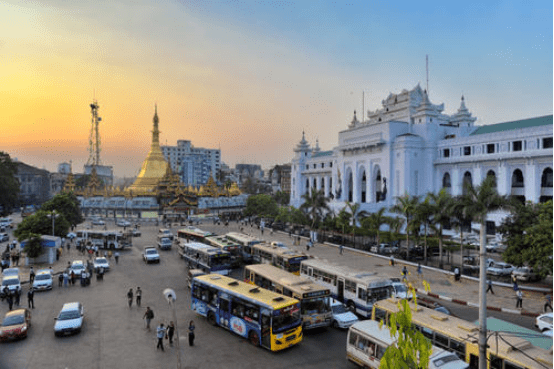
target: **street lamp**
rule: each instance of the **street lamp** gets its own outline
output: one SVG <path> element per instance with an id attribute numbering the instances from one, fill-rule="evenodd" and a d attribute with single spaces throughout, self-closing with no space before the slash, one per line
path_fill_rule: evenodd
<path id="1" fill-rule="evenodd" d="M 178 361 L 177 362 L 177 369 L 181 369 L 181 355 L 180 351 L 179 332 L 177 325 L 177 322 L 175 306 L 176 296 L 175 291 L 169 288 L 165 288 L 163 292 L 164 295 L 169 304 L 172 306 L 173 321 L 175 325 L 175 335 L 177 350 Z"/>
<path id="2" fill-rule="evenodd" d="M 60 214 L 55 210 L 53 210 L 47 214 L 47 217 L 52 219 L 52 236 L 55 236 L 54 232 L 55 228 L 55 220 Z"/>

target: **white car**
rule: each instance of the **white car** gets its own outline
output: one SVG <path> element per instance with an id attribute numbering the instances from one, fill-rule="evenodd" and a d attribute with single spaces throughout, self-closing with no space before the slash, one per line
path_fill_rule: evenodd
<path id="1" fill-rule="evenodd" d="M 542 332 L 553 329 L 553 313 L 551 312 L 552 313 L 547 313 L 540 315 L 536 318 L 535 327 L 536 327 Z"/>
<path id="2" fill-rule="evenodd" d="M 21 291 L 21 287 L 20 280 L 18 276 L 7 276 L 2 278 L 2 284 L 0 287 L 0 295 L 3 296 L 4 294 L 4 288 L 7 287 L 11 293 L 14 293 L 18 288 L 20 292 Z"/>
<path id="3" fill-rule="evenodd" d="M 130 222 L 126 220 L 121 219 L 116 222 L 117 226 L 124 227 L 130 227 L 131 225 L 131 223 Z"/>
<path id="4" fill-rule="evenodd" d="M 15 267 L 11 267 L 13 268 L 8 268 L 3 271 L 2 276 L 4 277 L 11 276 L 15 276 L 19 277 L 19 268 Z"/>
<path id="5" fill-rule="evenodd" d="M 499 276 L 509 276 L 515 268 L 511 265 L 506 263 L 498 262 L 499 263 L 494 263 L 494 265 L 490 267 L 487 268 L 486 273 L 487 274 Z"/>
<path id="6" fill-rule="evenodd" d="M 41 270 L 40 270 L 36 273 L 35 278 L 32 285 L 33 289 L 40 291 L 45 290 L 51 290 L 53 285 L 53 278 L 52 273 L 50 269 L 43 269 Z"/>
<path id="7" fill-rule="evenodd" d="M 70 268 L 70 273 L 72 270 L 75 274 L 75 275 L 80 277 L 84 269 L 85 271 L 85 266 L 83 261 L 81 260 L 74 260 Z"/>
<path id="8" fill-rule="evenodd" d="M 526 281 L 531 281 L 539 279 L 538 275 L 536 274 L 532 268 L 528 267 L 520 267 L 514 269 L 513 274 L 516 278 L 518 280 L 528 282 Z"/>
<path id="9" fill-rule="evenodd" d="M 84 309 L 81 303 L 77 302 L 73 302 L 64 304 L 57 318 L 55 318 L 56 322 L 54 328 L 54 332 L 56 336 L 62 336 L 67 334 L 71 334 L 80 332 L 82 328 L 84 317 Z"/>
<path id="10" fill-rule="evenodd" d="M 397 298 L 398 299 L 407 299 L 407 297 L 410 301 L 413 297 L 413 293 L 408 291 L 407 287 L 404 283 L 400 282 L 394 282 L 392 283 L 393 291 L 393 297 Z"/>
<path id="11" fill-rule="evenodd" d="M 332 299 L 331 301 L 332 319 L 332 326 L 335 328 L 347 329 L 348 328 L 355 323 L 359 321 L 358 317 L 353 313 L 347 310 L 346 306 L 340 302 L 336 300 Z"/>
<path id="12" fill-rule="evenodd" d="M 10 241 L 9 240 L 9 235 L 6 233 L 0 233 L 0 242 Z"/>
<path id="13" fill-rule="evenodd" d="M 109 262 L 105 257 L 98 257 L 94 259 L 93 266 L 95 271 L 97 271 L 101 268 L 103 268 L 105 272 L 109 271 L 110 267 Z"/>
<path id="14" fill-rule="evenodd" d="M 150 263 L 158 263 L 160 262 L 160 258 L 157 250 L 153 247 L 146 247 L 142 253 L 143 259 L 147 264 Z"/>
<path id="15" fill-rule="evenodd" d="M 92 219 L 92 224 L 95 225 L 105 225 L 105 222 L 101 219 L 94 219 L 93 221 Z"/>

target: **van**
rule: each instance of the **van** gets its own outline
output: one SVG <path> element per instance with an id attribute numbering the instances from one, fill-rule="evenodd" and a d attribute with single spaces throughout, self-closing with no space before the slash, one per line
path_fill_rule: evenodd
<path id="1" fill-rule="evenodd" d="M 172 241 L 168 236 L 164 234 L 160 234 L 157 238 L 157 242 L 158 248 L 160 248 L 162 250 L 167 250 L 171 249 L 172 245 Z"/>
<path id="2" fill-rule="evenodd" d="M 169 238 L 172 242 L 174 240 L 174 236 L 173 235 L 169 229 L 159 229 L 158 237 L 162 236 L 165 237 Z"/>

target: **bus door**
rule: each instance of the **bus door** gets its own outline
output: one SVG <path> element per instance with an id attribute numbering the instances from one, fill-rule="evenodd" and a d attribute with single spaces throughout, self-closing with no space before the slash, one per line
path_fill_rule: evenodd
<path id="1" fill-rule="evenodd" d="M 308 276 L 312 277 L 313 275 L 313 268 L 308 266 Z"/>
<path id="2" fill-rule="evenodd" d="M 344 278 L 338 278 L 337 281 L 337 299 L 342 302 L 343 300 L 344 302 L 344 288 L 345 282 Z"/>
<path id="3" fill-rule="evenodd" d="M 264 347 L 271 349 L 271 312 L 265 309 L 261 309 L 261 345 Z"/>
<path id="4" fill-rule="evenodd" d="M 220 325 L 223 325 L 227 327 L 225 328 L 229 328 L 229 323 L 231 318 L 230 309 L 230 302 L 226 294 L 221 294 L 219 300 L 219 319 Z"/>

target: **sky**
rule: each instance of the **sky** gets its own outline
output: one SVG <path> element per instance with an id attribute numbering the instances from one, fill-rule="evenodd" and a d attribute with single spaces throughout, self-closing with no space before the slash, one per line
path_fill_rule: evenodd
<path id="1" fill-rule="evenodd" d="M 74 173 L 82 172 L 87 161 L 91 126 L 90 103 L 96 98 L 100 107 L 101 163 L 113 166 L 115 177 L 136 176 L 150 148 L 153 112 L 157 103 L 161 145 L 176 145 L 177 140 L 190 140 L 195 147 L 221 149 L 222 161 L 232 167 L 240 163 L 262 165 L 263 169 L 290 162 L 294 155 L 293 149 L 304 133 L 311 146 L 318 140 L 321 150 L 330 150 L 338 144 L 338 132 L 347 128 L 355 110 L 377 110 L 388 95 L 420 85 L 426 89 L 426 54 L 429 58 L 429 93 L 433 104 L 445 103 L 445 114 L 457 112 L 463 94 L 468 109 L 477 119 L 477 126 L 553 114 L 553 1 L 343 1 L 186 1 L 182 0 L 10 1 L 0 2 L 0 150 L 22 162 L 56 172 L 58 163 L 72 161 Z"/>

